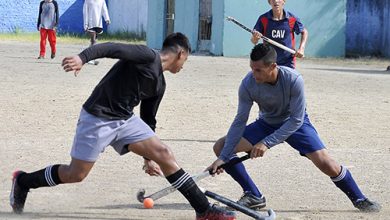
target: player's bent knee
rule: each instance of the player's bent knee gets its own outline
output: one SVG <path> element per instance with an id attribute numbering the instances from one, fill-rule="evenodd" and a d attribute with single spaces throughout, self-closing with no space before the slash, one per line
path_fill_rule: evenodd
<path id="1" fill-rule="evenodd" d="M 215 143 L 213 147 L 213 150 L 216 156 L 219 156 L 222 149 L 224 145 L 225 141 L 225 137 L 221 137 L 223 138 L 218 139 Z"/>

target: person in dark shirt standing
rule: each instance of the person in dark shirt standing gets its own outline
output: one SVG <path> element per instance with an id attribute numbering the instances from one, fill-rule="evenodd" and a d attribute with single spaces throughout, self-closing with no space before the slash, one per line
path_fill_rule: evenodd
<path id="1" fill-rule="evenodd" d="M 30 189 L 49 186 L 55 186 L 60 184 L 81 182 L 89 173 L 101 152 L 110 144 L 120 155 L 132 152 L 144 157 L 145 171 L 150 175 L 165 175 L 168 181 L 184 195 L 196 212 L 197 219 L 209 219 L 211 215 L 215 219 L 221 219 L 231 220 L 235 219 L 235 213 L 215 206 L 211 206 L 207 199 L 197 186 L 189 174 L 179 167 L 170 148 L 160 141 L 154 132 L 156 125 L 156 114 L 165 91 L 166 86 L 163 71 L 169 71 L 175 74 L 181 70 L 191 50 L 189 42 L 186 36 L 180 33 L 173 33 L 164 40 L 162 50 L 158 52 L 143 45 L 135 45 L 116 43 L 109 43 L 97 44 L 86 49 L 78 55 L 64 58 L 62 64 L 66 72 L 73 71 L 76 77 L 84 64 L 91 60 L 99 58 L 113 58 L 119 60 L 109 71 L 98 84 L 82 107 L 71 152 L 71 161 L 69 165 L 61 164 L 51 165 L 43 169 L 30 173 L 19 171 L 14 172 L 10 197 L 10 203 L 15 213 L 22 213 L 27 195 Z M 133 113 L 133 108 L 140 104 L 140 118 Z"/>
<path id="2" fill-rule="evenodd" d="M 51 59 L 55 58 L 56 52 L 56 28 L 58 24 L 59 17 L 58 6 L 57 2 L 54 0 L 44 0 L 40 2 L 39 13 L 37 24 L 37 29 L 40 33 L 40 51 L 38 59 L 42 59 L 45 57 L 46 47 L 46 39 L 48 39 L 51 49 Z"/>

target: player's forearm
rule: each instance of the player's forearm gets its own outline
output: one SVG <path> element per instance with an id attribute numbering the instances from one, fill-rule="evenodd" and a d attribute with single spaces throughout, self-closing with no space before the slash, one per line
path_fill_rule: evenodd
<path id="1" fill-rule="evenodd" d="M 248 113 L 240 114 L 237 115 L 230 128 L 226 137 L 224 146 L 220 154 L 219 159 L 223 160 L 225 162 L 229 161 L 231 157 L 235 152 L 235 149 L 241 138 L 245 130 L 247 119 L 248 121 L 249 114 L 249 110 Z"/>
<path id="2" fill-rule="evenodd" d="M 307 29 L 305 28 L 301 34 L 302 35 L 301 38 L 299 49 L 301 50 L 305 50 L 306 45 L 308 38 L 308 34 L 309 36 Z"/>
<path id="3" fill-rule="evenodd" d="M 226 137 L 224 146 L 218 158 L 227 163 L 235 152 L 235 148 L 236 146 L 239 142 L 245 129 L 245 123 L 239 127 L 231 127 Z"/>
<path id="4" fill-rule="evenodd" d="M 148 63 L 153 61 L 156 55 L 151 49 L 146 48 L 146 46 L 140 45 L 134 45 L 119 43 L 115 43 L 109 42 L 105 43 L 97 44 L 86 49 L 79 54 L 80 57 L 84 63 L 88 62 L 88 61 L 100 58 L 109 58 L 125 60 L 131 61 L 137 63 Z"/>
<path id="5" fill-rule="evenodd" d="M 143 121 L 154 131 L 155 131 L 156 126 L 157 122 L 156 117 L 159 106 L 162 99 L 163 95 L 159 95 L 142 101 L 140 107 L 140 116 Z"/>

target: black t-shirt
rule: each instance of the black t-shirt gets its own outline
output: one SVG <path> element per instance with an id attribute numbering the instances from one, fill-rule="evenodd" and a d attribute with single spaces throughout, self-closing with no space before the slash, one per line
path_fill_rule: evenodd
<path id="1" fill-rule="evenodd" d="M 130 118 L 133 114 L 133 108 L 141 103 L 140 114 L 141 118 L 154 130 L 156 126 L 156 114 L 166 87 L 160 56 L 158 52 L 143 45 L 135 45 L 116 43 L 101 43 L 88 48 L 79 54 L 83 63 L 99 58 L 114 58 L 119 60 L 109 71 L 103 78 L 95 88 L 91 95 L 84 104 L 83 107 L 86 111 L 95 116 L 113 120 Z"/>

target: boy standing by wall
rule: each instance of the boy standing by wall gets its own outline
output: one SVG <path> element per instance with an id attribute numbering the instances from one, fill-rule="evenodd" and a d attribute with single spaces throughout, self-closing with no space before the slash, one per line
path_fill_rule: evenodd
<path id="1" fill-rule="evenodd" d="M 40 2 L 38 21 L 37 24 L 37 28 L 40 33 L 40 53 L 38 59 L 42 59 L 45 57 L 46 47 L 46 39 L 48 38 L 49 43 L 51 48 L 51 58 L 54 59 L 56 52 L 56 28 L 58 24 L 59 13 L 58 12 L 58 3 L 54 0 L 44 0 Z"/>
<path id="2" fill-rule="evenodd" d="M 300 21 L 300 19 L 288 11 L 284 10 L 284 6 L 287 0 L 267 0 L 272 9 L 259 17 L 254 28 L 254 31 L 251 40 L 252 43 L 256 45 L 260 39 L 262 35 L 263 35 L 283 45 L 295 50 L 295 34 L 300 34 L 302 35 L 299 47 L 298 46 L 297 52 L 294 57 L 288 52 L 276 47 L 274 47 L 277 53 L 277 64 L 282 66 L 286 66 L 291 68 L 295 68 L 296 61 L 295 57 L 301 58 L 304 57 L 304 52 L 306 44 L 308 37 L 308 31 Z"/>

